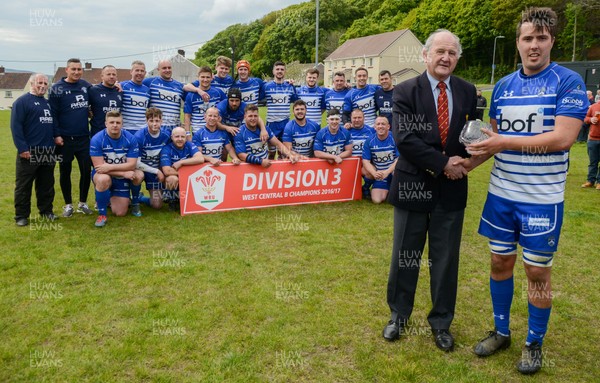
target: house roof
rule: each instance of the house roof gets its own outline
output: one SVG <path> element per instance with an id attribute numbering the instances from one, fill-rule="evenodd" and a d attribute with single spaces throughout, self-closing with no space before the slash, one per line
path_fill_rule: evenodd
<path id="1" fill-rule="evenodd" d="M 93 85 L 102 83 L 101 74 L 102 68 L 96 68 L 86 69 L 84 68 L 83 73 L 81 78 L 86 81 Z M 118 81 L 123 82 L 131 79 L 130 69 L 117 69 L 117 77 Z M 53 80 L 54 84 L 62 78 L 66 76 L 65 67 L 58 67 L 58 68 L 54 75 Z"/>
<path id="2" fill-rule="evenodd" d="M 411 32 L 407 29 L 394 31 L 362 37 L 349 40 L 346 41 L 327 57 L 326 60 L 333 60 L 358 57 L 378 56 L 394 42 L 403 35 L 408 32 Z"/>
<path id="3" fill-rule="evenodd" d="M 194 63 L 190 60 L 185 57 L 185 56 L 178 53 L 173 56 L 169 59 L 171 63 L 175 62 L 182 63 L 187 63 L 199 69 L 199 66 Z M 147 72 L 149 73 L 155 73 L 158 69 L 158 65 L 151 70 Z"/>
<path id="4" fill-rule="evenodd" d="M 392 77 L 396 77 L 401 76 L 407 73 L 412 72 L 419 74 L 420 73 L 412 68 L 404 68 L 392 74 Z"/>
<path id="5" fill-rule="evenodd" d="M 25 88 L 30 77 L 31 73 L 22 72 L 20 73 L 5 73 L 0 75 L 0 89 L 14 90 L 18 89 L 21 90 Z"/>

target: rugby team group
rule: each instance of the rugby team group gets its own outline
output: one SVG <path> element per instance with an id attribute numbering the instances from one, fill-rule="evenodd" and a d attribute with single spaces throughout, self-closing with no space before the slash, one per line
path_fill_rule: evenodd
<path id="1" fill-rule="evenodd" d="M 116 68 L 110 64 L 102 68 L 100 84 L 92 85 L 82 79 L 82 65 L 79 59 L 68 59 L 65 76 L 51 86 L 47 101 L 48 79 L 39 73 L 31 77 L 31 93 L 14 103 L 11 121 L 14 140 L 19 151 L 18 174 L 30 174 L 17 181 L 15 208 L 17 225 L 27 225 L 30 212 L 31 184 L 36 173 L 45 173 L 37 178 L 39 216 L 55 219 L 52 207 L 54 185 L 53 166 L 58 161 L 60 172 L 60 185 L 65 203 L 62 216 L 69 217 L 76 212 L 93 214 L 86 201 L 91 181 L 95 185 L 97 216 L 96 227 L 104 227 L 108 206 L 117 217 L 128 213 L 142 216 L 140 204 L 160 209 L 166 200 L 172 210 L 179 210 L 178 185 L 178 169 L 182 166 L 207 162 L 215 166 L 228 159 L 234 164 L 245 162 L 269 167 L 274 158 L 296 162 L 312 157 L 321 158 L 335 164 L 351 156 L 363 156 L 363 149 L 367 148 L 362 174 L 365 181 L 363 196 L 379 203 L 385 200 L 398 152 L 390 133 L 391 117 L 392 79 L 389 71 L 380 72 L 380 85 L 367 84 L 368 73 L 366 68 L 356 69 L 356 88 L 350 88 L 343 72 L 336 73 L 334 88 L 328 89 L 317 85 L 318 69 L 308 69 L 305 85 L 298 87 L 285 78 L 286 65 L 282 62 L 273 63 L 273 81 L 266 81 L 250 76 L 250 64 L 243 59 L 236 63 L 238 78 L 235 82 L 229 74 L 232 60 L 220 55 L 216 62 L 216 75 L 207 65 L 199 68 L 197 81 L 186 85 L 172 78 L 172 64 L 168 59 L 158 62 L 159 77 L 146 77 L 146 64 L 137 60 L 132 63 L 130 81 L 118 82 Z M 71 191 L 71 168 L 76 158 L 80 169 L 79 203 L 74 207 Z M 258 100 L 265 100 L 267 111 L 266 122 L 259 117 Z M 321 129 L 321 115 L 327 111 L 327 126 Z M 140 188 L 144 181 L 149 195 L 144 196 Z M 183 106 L 184 120 L 179 121 Z M 290 120 L 290 106 L 294 116 Z"/>

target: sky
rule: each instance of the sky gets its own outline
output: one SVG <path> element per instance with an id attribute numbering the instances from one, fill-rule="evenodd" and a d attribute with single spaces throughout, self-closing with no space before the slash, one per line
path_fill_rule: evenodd
<path id="1" fill-rule="evenodd" d="M 229 25 L 254 21 L 269 13 L 307 0 L 254 0 L 250 1 L 220 0 L 171 0 L 160 2 L 118 0 L 86 1 L 35 0 L 27 1 L 14 1 L 3 2 L 0 17 L 0 65 L 6 68 L 54 74 L 56 67 L 65 66 L 67 59 L 76 57 L 92 63 L 93 68 L 111 64 L 119 68 L 129 68 L 132 61 L 138 59 L 145 62 L 148 71 L 155 67 L 159 60 L 171 57 L 180 49 L 185 50 L 187 58 L 192 58 L 199 47 Z"/>

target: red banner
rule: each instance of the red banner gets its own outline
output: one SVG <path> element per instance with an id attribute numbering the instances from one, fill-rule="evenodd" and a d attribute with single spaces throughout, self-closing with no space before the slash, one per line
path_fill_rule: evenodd
<path id="1" fill-rule="evenodd" d="M 292 164 L 288 161 L 273 161 L 272 165 L 266 169 L 259 165 L 243 163 L 237 166 L 230 163 L 223 163 L 217 167 L 206 164 L 191 166 L 184 166 L 179 170 L 181 211 L 182 215 L 249 208 L 260 208 L 285 205 L 361 200 L 361 158 L 352 156 L 340 164 L 333 165 L 322 159 L 311 159 Z"/>

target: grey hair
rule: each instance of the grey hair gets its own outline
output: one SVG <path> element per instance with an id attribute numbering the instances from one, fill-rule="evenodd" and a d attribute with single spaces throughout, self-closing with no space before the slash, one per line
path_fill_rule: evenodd
<path id="1" fill-rule="evenodd" d="M 32 73 L 29 79 L 29 83 L 34 83 L 36 78 L 39 76 L 40 76 L 44 77 L 49 83 L 49 79 L 47 75 L 42 73 Z"/>
<path id="2" fill-rule="evenodd" d="M 455 35 L 455 34 L 446 29 L 437 29 L 437 30 L 430 34 L 425 43 L 423 50 L 424 53 L 428 53 L 434 40 L 435 36 L 441 33 L 448 33 L 454 38 L 455 42 L 458 52 L 458 57 L 460 58 L 462 54 L 462 48 L 459 37 Z"/>

